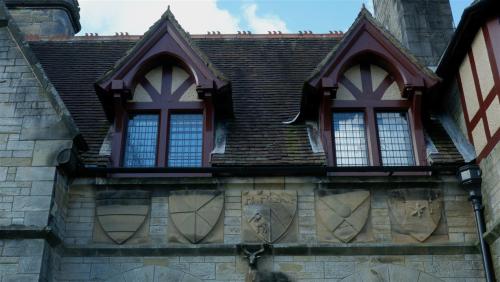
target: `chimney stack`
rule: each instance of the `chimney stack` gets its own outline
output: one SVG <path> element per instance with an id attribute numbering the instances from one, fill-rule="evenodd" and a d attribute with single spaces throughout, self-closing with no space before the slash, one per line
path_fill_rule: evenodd
<path id="1" fill-rule="evenodd" d="M 422 62 L 430 67 L 436 67 L 441 56 L 450 41 L 454 31 L 452 14 L 449 0 L 373 0 L 375 16 L 380 23 L 385 27 L 407 48 Z"/>

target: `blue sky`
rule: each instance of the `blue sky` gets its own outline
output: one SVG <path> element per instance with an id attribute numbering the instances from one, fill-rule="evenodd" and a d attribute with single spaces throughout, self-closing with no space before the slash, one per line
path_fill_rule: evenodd
<path id="1" fill-rule="evenodd" d="M 127 32 L 131 34 L 143 34 L 161 15 L 169 5 L 178 20 L 187 31 L 196 34 L 204 34 L 208 31 L 220 31 L 224 33 L 235 33 L 239 30 L 248 30 L 254 33 L 265 33 L 269 30 L 279 30 L 285 33 L 296 33 L 302 30 L 310 30 L 316 33 L 326 33 L 330 30 L 346 31 L 352 23 L 364 3 L 369 10 L 373 10 L 371 0 L 80 0 L 82 29 L 81 34 L 92 32 L 102 35 L 110 35 L 116 32 Z M 455 23 L 457 24 L 464 9 L 470 4 L 471 0 L 450 0 Z"/>

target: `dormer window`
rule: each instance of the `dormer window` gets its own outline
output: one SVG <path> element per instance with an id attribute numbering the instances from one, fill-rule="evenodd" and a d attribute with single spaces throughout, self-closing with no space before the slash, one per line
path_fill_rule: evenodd
<path id="1" fill-rule="evenodd" d="M 350 67 L 342 76 L 335 97 L 331 102 L 332 122 L 332 138 L 333 146 L 332 155 L 336 166 L 367 166 L 371 165 L 394 166 L 415 166 L 414 137 L 411 130 L 412 121 L 408 114 L 412 105 L 408 99 L 401 96 L 401 91 L 393 76 L 377 64 L 361 63 Z"/>
<path id="2" fill-rule="evenodd" d="M 180 27 L 170 10 L 167 10 L 159 21 L 154 24 L 124 57 L 119 60 L 113 68 L 99 79 L 95 86 L 98 95 L 103 105 L 108 120 L 114 124 L 110 167 L 119 168 L 123 167 L 140 169 L 129 169 L 125 171 L 153 173 L 157 176 L 174 176 L 169 171 L 185 171 L 177 169 L 169 170 L 169 168 L 211 167 L 211 153 L 214 148 L 215 115 L 220 120 L 233 117 L 231 90 L 231 84 L 219 70 L 213 65 L 205 54 L 193 44 L 188 34 Z M 192 176 L 202 176 L 193 172 Z M 126 174 L 122 176 L 138 176 Z"/>
<path id="3" fill-rule="evenodd" d="M 207 152 L 204 152 L 204 123 L 206 112 L 204 108 L 203 101 L 199 99 L 193 77 L 184 68 L 172 61 L 166 61 L 159 66 L 153 68 L 137 78 L 137 83 L 131 97 L 124 105 L 123 124 L 126 125 L 122 143 L 125 144 L 121 152 L 121 165 L 125 167 L 201 167 Z"/>
<path id="4" fill-rule="evenodd" d="M 427 161 L 421 113 L 422 95 L 438 83 L 439 78 L 403 49 L 393 44 L 396 40 L 382 29 L 367 11 L 363 9 L 355 23 L 342 39 L 337 48 L 331 51 L 306 81 L 301 114 L 309 119 L 318 118 L 324 150 L 329 166 L 348 167 L 392 166 L 428 166 Z"/>

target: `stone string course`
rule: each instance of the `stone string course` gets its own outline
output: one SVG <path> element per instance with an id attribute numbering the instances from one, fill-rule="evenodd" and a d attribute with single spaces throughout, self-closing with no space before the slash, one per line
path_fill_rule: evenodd
<path id="1" fill-rule="evenodd" d="M 482 281 L 482 265 L 479 255 L 456 255 L 450 256 L 436 255 L 434 256 L 273 256 L 264 256 L 259 263 L 259 269 L 271 271 L 279 271 L 283 272 L 296 281 L 338 281 L 355 273 L 357 269 L 376 264 L 394 264 L 408 267 L 428 273 L 445 281 L 471 282 Z M 236 256 L 221 256 L 187 257 L 181 256 L 179 257 L 62 257 L 56 270 L 53 271 L 54 281 L 104 281 L 129 270 L 138 269 L 150 265 L 163 266 L 191 274 L 205 281 L 243 281 L 248 270 L 247 262 L 241 257 Z"/>

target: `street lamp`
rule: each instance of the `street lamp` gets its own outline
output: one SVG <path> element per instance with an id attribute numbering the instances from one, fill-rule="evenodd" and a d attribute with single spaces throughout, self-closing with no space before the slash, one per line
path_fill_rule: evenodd
<path id="1" fill-rule="evenodd" d="M 481 177 L 481 171 L 478 165 L 474 164 L 469 164 L 459 168 L 458 171 L 457 176 L 463 187 L 469 192 L 469 200 L 471 203 L 474 211 L 477 229 L 478 237 L 480 242 L 481 252 L 486 279 L 489 282 L 495 281 L 494 276 L 491 259 L 490 251 L 488 246 L 484 239 L 483 235 L 486 229 L 484 220 L 481 189 L 482 178 Z"/>

